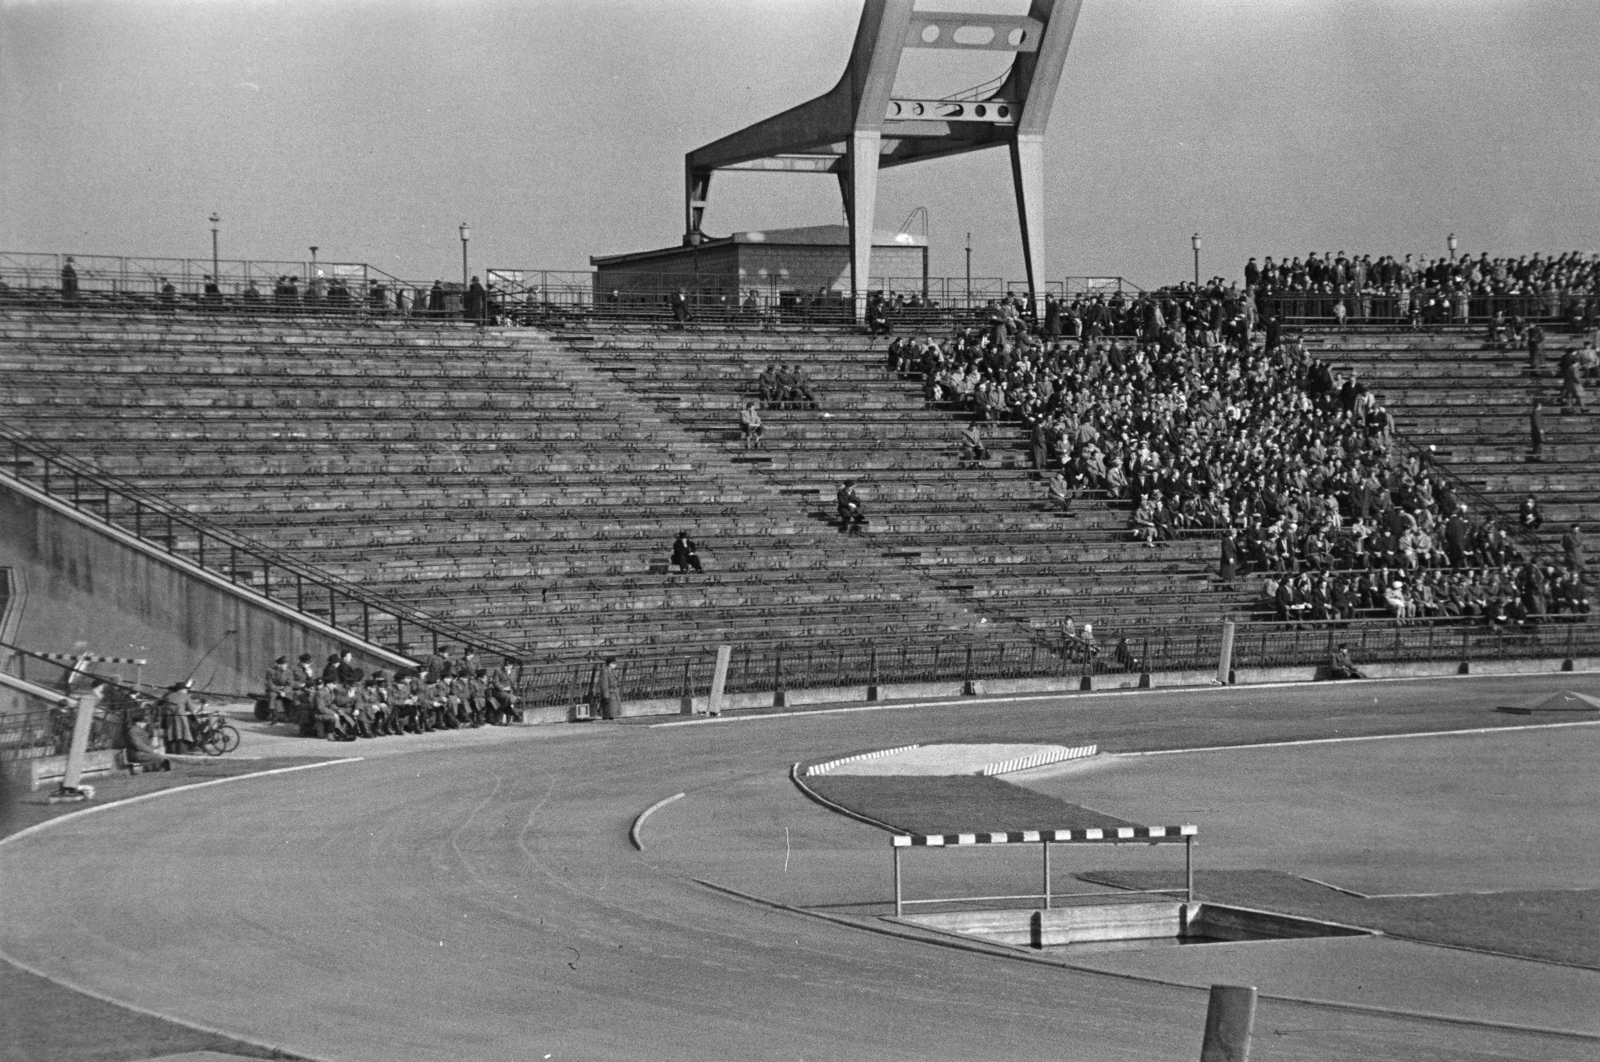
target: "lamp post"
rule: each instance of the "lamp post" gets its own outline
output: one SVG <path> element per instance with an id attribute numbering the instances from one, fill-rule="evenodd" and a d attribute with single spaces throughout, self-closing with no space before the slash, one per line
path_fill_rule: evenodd
<path id="1" fill-rule="evenodd" d="M 220 286 L 219 258 L 218 247 L 219 231 L 218 226 L 221 219 L 218 213 L 213 212 L 210 216 L 213 251 L 213 267 L 212 280 Z"/>
<path id="2" fill-rule="evenodd" d="M 969 308 L 971 304 L 972 257 L 971 234 L 969 231 L 966 235 L 965 255 L 966 269 L 966 301 Z"/>
<path id="3" fill-rule="evenodd" d="M 1197 291 L 1200 286 L 1200 253 L 1202 244 L 1202 240 L 1199 233 L 1195 233 L 1192 237 L 1192 244 L 1194 259 L 1194 284 Z"/>
<path id="4" fill-rule="evenodd" d="M 1452 262 L 1455 260 L 1458 243 L 1456 235 L 1452 231 L 1447 238 L 1447 244 L 1449 252 L 1449 257 Z"/>
<path id="5" fill-rule="evenodd" d="M 470 229 L 466 223 L 462 222 L 459 227 L 459 233 L 462 246 L 462 288 L 464 297 L 468 282 L 468 243 L 470 236 Z"/>
<path id="6" fill-rule="evenodd" d="M 309 247 L 311 259 L 307 280 L 308 286 L 316 273 L 316 267 L 318 246 L 314 245 Z"/>

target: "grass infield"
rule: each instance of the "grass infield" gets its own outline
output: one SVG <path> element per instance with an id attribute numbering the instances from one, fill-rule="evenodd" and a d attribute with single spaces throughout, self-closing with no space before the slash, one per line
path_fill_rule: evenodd
<path id="1" fill-rule="evenodd" d="M 1310 917 L 1374 929 L 1401 938 L 1600 970 L 1600 890 L 1542 890 L 1407 897 L 1360 898 L 1282 872 L 1267 870 L 1204 870 L 1196 872 L 1196 891 L 1201 899 Z M 1128 889 L 1183 890 L 1183 874 L 1158 871 L 1085 871 L 1075 875 L 1086 881 Z"/>

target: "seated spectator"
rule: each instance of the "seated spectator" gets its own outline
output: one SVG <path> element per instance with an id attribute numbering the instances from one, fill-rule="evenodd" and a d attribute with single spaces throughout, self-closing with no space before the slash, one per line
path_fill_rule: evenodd
<path id="1" fill-rule="evenodd" d="M 764 429 L 755 401 L 748 401 L 739 416 L 743 447 L 746 451 L 762 448 L 762 440 Z"/>
<path id="2" fill-rule="evenodd" d="M 758 390 L 761 403 L 763 408 L 775 408 L 782 402 L 784 386 L 780 381 L 775 365 L 769 364 L 758 378 Z"/>
<path id="3" fill-rule="evenodd" d="M 1329 673 L 1329 678 L 1333 680 L 1339 680 L 1362 679 L 1366 677 L 1353 663 L 1347 643 L 1340 643 L 1330 656 Z"/>
<path id="4" fill-rule="evenodd" d="M 807 372 L 801 364 L 797 363 L 791 366 L 788 390 L 788 401 L 797 408 L 812 409 L 821 408 L 812 388 Z"/>
<path id="5" fill-rule="evenodd" d="M 486 695 L 488 710 L 488 722 L 497 725 L 509 725 L 519 720 L 517 713 L 519 700 L 516 689 L 515 665 L 507 661 L 489 677 Z"/>
<path id="6" fill-rule="evenodd" d="M 1048 492 L 1049 506 L 1069 515 L 1074 492 L 1069 485 L 1063 471 L 1057 470 L 1048 484 Z"/>
<path id="7" fill-rule="evenodd" d="M 1126 636 L 1120 636 L 1115 646 L 1113 658 L 1118 667 L 1125 672 L 1137 672 L 1142 671 L 1142 661 L 1133 651 Z"/>
<path id="8" fill-rule="evenodd" d="M 686 531 L 681 530 L 673 544 L 671 560 L 671 564 L 681 572 L 692 570 L 696 572 L 703 572 L 702 563 L 695 544 Z"/>
<path id="9" fill-rule="evenodd" d="M 337 682 L 330 683 L 319 679 L 312 691 L 312 704 L 311 721 L 317 738 L 332 741 L 356 741 L 353 721 L 338 710 L 335 698 Z"/>
<path id="10" fill-rule="evenodd" d="M 155 749 L 150 733 L 145 722 L 145 713 L 137 710 L 129 710 L 124 715 L 124 729 L 123 734 L 125 749 L 124 755 L 131 773 L 171 771 L 171 761 Z"/>
<path id="11" fill-rule="evenodd" d="M 836 493 L 836 508 L 839 516 L 841 533 L 861 534 L 868 522 L 853 480 L 845 480 Z"/>
<path id="12" fill-rule="evenodd" d="M 960 448 L 960 455 L 959 459 L 961 467 L 976 467 L 989 458 L 989 451 L 984 442 L 979 425 L 975 422 L 966 426 L 961 433 L 959 444 Z"/>

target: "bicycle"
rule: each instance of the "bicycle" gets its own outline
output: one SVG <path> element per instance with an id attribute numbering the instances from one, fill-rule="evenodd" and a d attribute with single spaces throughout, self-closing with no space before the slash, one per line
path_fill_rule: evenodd
<path id="1" fill-rule="evenodd" d="M 238 747 L 241 739 L 239 731 L 225 720 L 219 711 L 195 712 L 191 718 L 191 728 L 194 746 L 212 756 L 219 756 L 232 751 Z"/>

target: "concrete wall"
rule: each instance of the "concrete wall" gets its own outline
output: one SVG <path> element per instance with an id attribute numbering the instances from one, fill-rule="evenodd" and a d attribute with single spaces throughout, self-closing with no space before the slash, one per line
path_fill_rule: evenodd
<path id="1" fill-rule="evenodd" d="M 332 630 L 233 587 L 182 562 L 85 520 L 26 489 L 0 478 L 0 565 L 18 572 L 12 589 L 26 588 L 11 602 L 15 644 L 35 652 L 87 652 L 148 659 L 143 678 L 150 683 L 174 682 L 194 674 L 196 688 L 239 695 L 261 690 L 263 673 L 277 655 L 310 652 L 318 664 L 348 644 L 364 668 L 396 666 L 402 659 L 342 638 Z M 131 682 L 134 669 L 102 664 L 105 673 L 122 670 Z"/>

